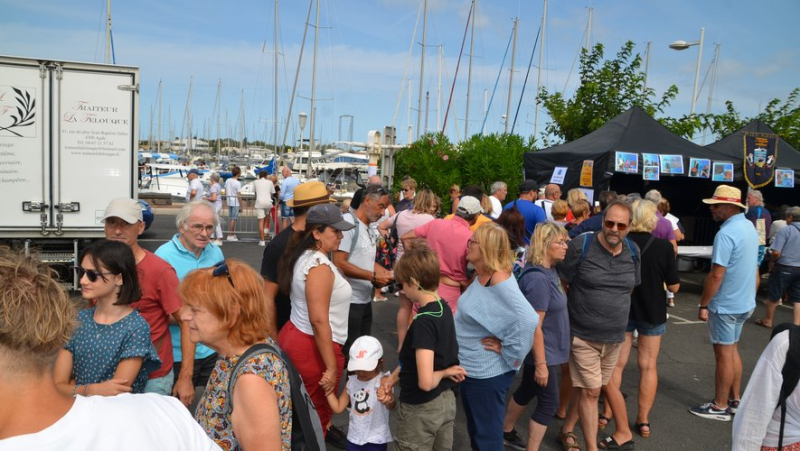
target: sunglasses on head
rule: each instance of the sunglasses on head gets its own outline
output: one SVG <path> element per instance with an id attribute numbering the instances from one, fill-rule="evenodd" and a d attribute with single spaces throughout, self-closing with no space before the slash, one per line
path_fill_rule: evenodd
<path id="1" fill-rule="evenodd" d="M 615 225 L 616 226 L 618 231 L 624 231 L 628 228 L 628 224 L 626 223 L 621 223 L 608 220 L 607 220 L 605 221 L 604 222 L 604 226 L 608 229 L 613 229 Z"/>
<path id="2" fill-rule="evenodd" d="M 100 278 L 106 281 L 105 275 L 112 275 L 115 273 L 107 272 L 101 272 L 93 270 L 88 270 L 79 266 L 75 268 L 79 281 L 85 275 L 90 282 L 94 283 Z"/>
<path id="3" fill-rule="evenodd" d="M 233 281 L 227 264 L 225 260 L 223 260 L 216 264 L 212 273 L 213 277 L 218 277 L 224 274 L 227 276 L 227 279 L 234 290 L 235 286 Z"/>

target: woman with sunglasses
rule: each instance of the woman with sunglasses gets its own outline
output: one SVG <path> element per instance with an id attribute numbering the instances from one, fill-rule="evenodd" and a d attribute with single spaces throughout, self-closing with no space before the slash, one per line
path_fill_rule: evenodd
<path id="1" fill-rule="evenodd" d="M 129 305 L 138 300 L 141 295 L 134 257 L 130 247 L 122 242 L 99 240 L 85 249 L 81 258 L 81 265 L 75 269 L 80 281 L 82 296 L 93 306 L 78 313 L 79 326 L 63 349 L 59 352 L 54 369 L 54 380 L 61 391 L 72 396 L 78 395 L 87 396 L 93 395 L 112 396 L 122 393 L 143 393 L 149 373 L 159 368 L 161 363 L 150 337 L 150 328 L 144 318 Z"/>
<path id="2" fill-rule="evenodd" d="M 658 384 L 657 363 L 662 336 L 666 330 L 667 312 L 666 295 L 667 291 L 674 293 L 680 289 L 680 281 L 673 246 L 669 241 L 655 237 L 652 233 L 657 224 L 657 204 L 648 200 L 637 200 L 632 204 L 633 214 L 628 238 L 639 246 L 641 258 L 641 284 L 633 289 L 631 296 L 631 307 L 623 345 L 610 381 L 605 390 L 619 390 L 624 370 L 632 350 L 633 332 L 638 330 L 637 347 L 637 361 L 639 372 L 638 412 L 634 424 L 636 431 L 644 438 L 649 437 L 651 432 L 649 414 L 654 403 Z M 603 417 L 612 418 L 611 408 L 607 404 Z"/>
<path id="3" fill-rule="evenodd" d="M 483 450 L 503 450 L 503 423 L 505 411 L 505 396 L 525 356 L 531 349 L 536 328 L 539 319 L 530 303 L 526 300 L 512 274 L 512 253 L 507 233 L 500 225 L 490 222 L 480 226 L 469 240 L 467 258 L 477 272 L 473 282 L 460 297 L 455 317 L 459 362 L 466 371 L 467 376 L 461 386 L 461 392 L 472 449 Z"/>
<path id="4" fill-rule="evenodd" d="M 554 266 L 565 259 L 568 235 L 564 228 L 552 222 L 544 222 L 535 228 L 530 248 L 529 261 L 520 274 L 519 287 L 538 315 L 539 321 L 534 334 L 533 348 L 525 358 L 520 386 L 509 401 L 504 422 L 504 439 L 507 444 L 517 449 L 538 450 L 547 429 L 559 405 L 559 386 L 558 367 L 568 362 L 570 343 L 570 333 L 566 294 Z M 534 397 L 538 400 L 529 422 L 527 445 L 513 428 L 517 420 Z"/>
<path id="5" fill-rule="evenodd" d="M 270 336 L 274 334 L 274 325 L 267 319 L 272 317 L 264 290 L 262 277 L 248 265 L 240 261 L 232 259 L 218 263 L 214 267 L 194 270 L 184 278 L 179 287 L 179 293 L 186 306 L 181 319 L 188 323 L 191 340 L 196 343 L 201 341 L 220 355 L 212 372 L 195 414 L 196 419 L 210 437 L 223 449 L 264 449 L 289 451 L 291 442 L 291 396 L 288 371 L 281 358 L 267 352 L 251 355 L 233 372 L 245 352 L 254 344 L 265 343 L 277 347 Z M 231 377 L 236 377 L 232 392 L 227 393 Z"/>
<path id="6" fill-rule="evenodd" d="M 344 220 L 338 207 L 329 203 L 312 206 L 307 213 L 305 230 L 294 234 L 290 240 L 286 252 L 279 263 L 278 285 L 281 291 L 289 294 L 292 306 L 290 319 L 281 330 L 278 339 L 280 345 L 295 365 L 316 408 L 324 431 L 329 430 L 332 412 L 325 396 L 337 387 L 344 368 L 344 359 L 342 348 L 347 339 L 350 302 L 353 290 L 341 272 L 327 256 L 339 248 L 343 231 L 351 230 L 355 226 Z"/>

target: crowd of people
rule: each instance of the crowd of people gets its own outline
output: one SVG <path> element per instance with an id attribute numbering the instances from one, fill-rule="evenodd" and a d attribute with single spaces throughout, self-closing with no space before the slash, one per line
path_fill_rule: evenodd
<path id="1" fill-rule="evenodd" d="M 680 284 L 676 255 L 685 231 L 658 190 L 620 195 L 610 190 L 598 193 L 594 207 L 581 189 L 570 189 L 563 200 L 560 185 L 524 180 L 510 203 L 506 182 L 493 183 L 488 196 L 479 186 L 451 187 L 452 212 L 440 218 L 443 200 L 411 178 L 403 180 L 399 203 L 375 176 L 346 206 L 337 206 L 323 182 L 298 182 L 285 167 L 282 186 L 263 176 L 255 191 L 273 202 L 257 201 L 264 252 L 260 272 L 221 251 L 221 191 L 216 177 L 205 200 L 191 172 L 187 202 L 176 214 L 177 233 L 152 254 L 136 241 L 144 229 L 141 207 L 134 199 L 114 199 L 103 216 L 106 237 L 83 250 L 76 270 L 86 308 L 78 310 L 42 263 L 0 248 L 0 381 L 0 448 L 22 449 L 51 443 L 60 449 L 114 448 L 231 449 L 293 449 L 299 427 L 295 409 L 310 401 L 322 436 L 335 447 L 357 450 L 397 450 L 452 449 L 457 403 L 462 405 L 472 450 L 537 450 L 554 418 L 564 419 L 557 436 L 564 450 L 634 449 L 636 436 L 649 438 L 658 382 L 658 356 L 669 313 Z M 780 415 L 768 421 L 758 415 L 780 391 L 772 360 L 759 361 L 754 378 L 764 381 L 766 402 L 748 389 L 741 398 L 742 364 L 737 345 L 744 323 L 753 313 L 762 257 L 770 273 L 767 315 L 760 324 L 771 328 L 777 302 L 800 302 L 800 210 L 791 206 L 773 223 L 758 191 L 749 192 L 744 206 L 740 189 L 721 184 L 705 202 L 721 228 L 714 241 L 712 264 L 698 308 L 698 319 L 707 321 L 716 359 L 714 399 L 689 410 L 699 417 L 729 422 L 737 412 L 733 441 L 769 447 L 779 442 L 800 446 L 798 395 L 788 397 L 789 416 L 786 432 L 776 430 Z M 397 294 L 397 368 L 387 368 L 382 344 L 372 335 L 373 303 L 390 292 Z M 634 345 L 639 372 L 637 409 L 631 423 L 620 384 Z M 241 190 L 236 171 L 226 184 L 233 242 Z M 267 241 L 264 231 L 274 201 L 280 201 L 282 231 Z M 762 359 L 785 360 L 790 335 L 783 333 L 767 349 Z M 538 399 L 523 438 L 515 426 L 532 399 Z M 347 433 L 332 425 L 332 415 L 350 410 Z M 293 373 L 300 375 L 308 400 L 294 397 Z M 521 383 L 506 402 L 508 390 L 521 370 Z M 396 411 L 396 423 L 390 428 L 390 410 Z M 278 352 L 250 352 L 261 346 Z M 580 423 L 584 443 L 574 432 Z"/>

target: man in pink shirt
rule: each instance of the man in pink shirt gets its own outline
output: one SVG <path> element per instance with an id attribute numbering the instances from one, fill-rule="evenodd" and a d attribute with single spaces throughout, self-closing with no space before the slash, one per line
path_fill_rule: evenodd
<path id="1" fill-rule="evenodd" d="M 405 245 L 415 238 L 422 238 L 426 240 L 428 246 L 437 253 L 440 265 L 440 280 L 438 292 L 442 299 L 446 301 L 454 313 L 462 290 L 467 286 L 468 281 L 466 277 L 468 241 L 472 236 L 470 226 L 474 224 L 482 211 L 480 203 L 475 197 L 465 196 L 460 199 L 455 216 L 451 220 L 437 219 L 429 222 L 420 227 L 408 232 L 401 237 Z"/>

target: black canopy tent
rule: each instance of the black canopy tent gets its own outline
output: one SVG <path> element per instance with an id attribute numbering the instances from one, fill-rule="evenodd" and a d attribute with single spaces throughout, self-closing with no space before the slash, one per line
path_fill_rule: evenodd
<path id="1" fill-rule="evenodd" d="M 774 134 L 775 132 L 765 123 L 757 119 L 752 121 L 740 129 L 714 143 L 707 145 L 706 148 L 723 155 L 734 164 L 734 172 L 735 186 L 746 189 L 747 185 L 743 176 L 744 146 L 744 137 L 746 133 L 753 133 Z M 783 204 L 792 205 L 797 205 L 798 201 L 796 188 L 800 187 L 800 153 L 778 135 L 777 144 L 776 169 L 786 168 L 795 170 L 795 188 L 776 188 L 774 182 L 770 182 L 767 186 L 760 188 L 768 204 L 778 206 Z"/>
<path id="2" fill-rule="evenodd" d="M 718 183 L 705 178 L 691 178 L 685 175 L 689 172 L 689 158 L 731 161 L 729 156 L 695 144 L 673 133 L 638 107 L 632 107 L 593 132 L 574 141 L 535 152 L 527 152 L 524 157 L 525 177 L 535 180 L 541 184 L 550 182 L 555 167 L 567 167 L 562 190 L 579 187 L 581 170 L 584 160 L 594 161 L 592 185 L 595 195 L 604 190 L 612 189 L 620 193 L 638 192 L 643 194 L 649 189 L 657 189 L 671 201 L 673 213 L 681 217 L 687 229 L 688 241 L 704 245 L 713 235 L 713 226 L 700 220 L 696 231 L 694 216 L 709 218 L 709 214 L 701 200 L 710 196 Z M 669 155 L 680 155 L 684 161 L 684 175 L 661 174 L 659 181 L 645 181 L 642 176 L 642 153 Z M 639 153 L 639 169 L 634 175 L 615 171 L 615 151 Z"/>

